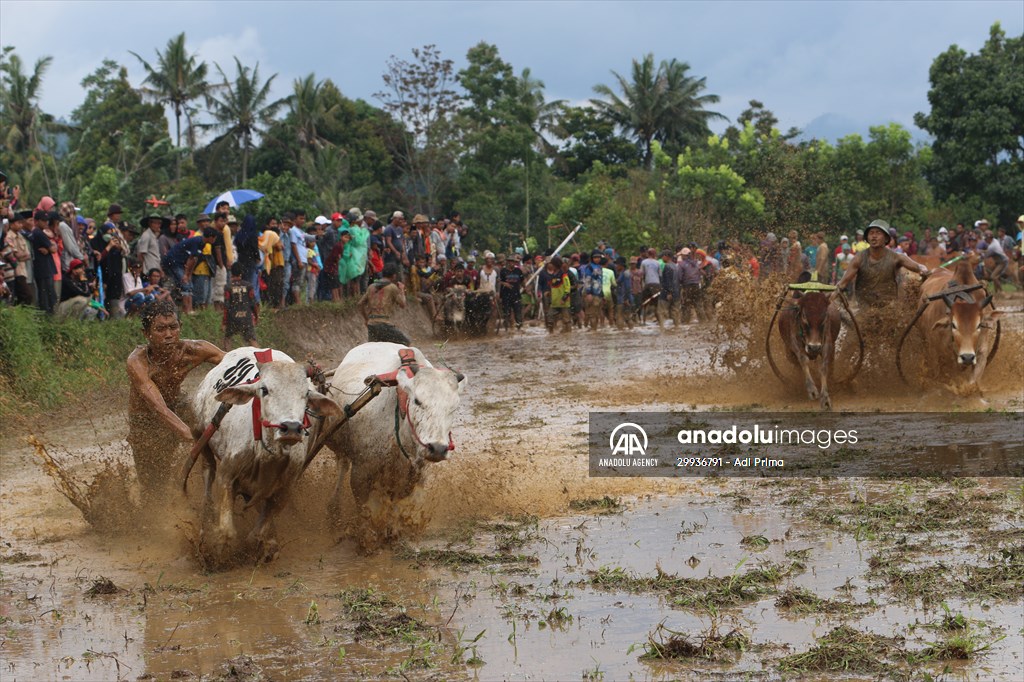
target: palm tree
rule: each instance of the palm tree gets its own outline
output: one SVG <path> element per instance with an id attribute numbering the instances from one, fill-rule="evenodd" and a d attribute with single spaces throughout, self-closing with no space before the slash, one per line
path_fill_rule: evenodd
<path id="1" fill-rule="evenodd" d="M 662 69 L 665 80 L 665 90 L 670 99 L 666 112 L 666 125 L 662 137 L 656 138 L 663 143 L 674 143 L 681 148 L 705 139 L 710 132 L 709 121 L 727 118 L 720 113 L 704 110 L 705 105 L 716 104 L 721 100 L 716 94 L 702 94 L 706 87 L 706 78 L 697 79 L 687 75 L 690 65 L 673 59 L 667 62 L 662 62 Z"/>
<path id="2" fill-rule="evenodd" d="M 293 84 L 293 94 L 288 100 L 298 143 L 303 147 L 317 149 L 330 143 L 319 134 L 319 126 L 333 118 L 340 107 L 340 100 L 336 100 L 329 107 L 325 93 L 325 86 L 329 81 L 316 81 L 315 74 L 311 73 L 304 78 L 295 80 Z"/>
<path id="3" fill-rule="evenodd" d="M 156 102 L 173 107 L 176 121 L 176 147 L 181 148 L 181 118 L 184 113 L 190 132 L 192 129 L 192 116 L 194 109 L 188 106 L 190 102 L 205 96 L 210 89 L 206 80 L 207 66 L 205 62 L 197 62 L 196 55 L 188 55 L 185 46 L 185 32 L 169 40 L 163 53 L 157 52 L 157 64 L 155 68 L 139 55 L 131 52 L 141 63 L 147 74 L 141 91 Z M 176 161 L 176 176 L 180 181 L 180 155 Z M 193 135 L 189 134 L 189 148 L 191 152 Z"/>
<path id="4" fill-rule="evenodd" d="M 716 118 L 724 118 L 720 113 L 703 111 L 703 106 L 719 101 L 718 96 L 701 94 L 705 87 L 705 79 L 696 79 L 687 75 L 689 64 L 675 60 L 663 61 L 656 69 L 653 54 L 648 54 L 641 61 L 633 60 L 631 79 L 627 79 L 616 72 L 612 72 L 618 82 L 621 98 L 608 85 L 598 84 L 593 90 L 604 99 L 591 99 L 592 104 L 609 120 L 635 137 L 643 153 L 644 165 L 649 166 L 652 159 L 651 144 L 653 140 L 678 142 L 691 141 L 708 132 L 707 121 Z"/>
<path id="5" fill-rule="evenodd" d="M 15 155 L 20 155 L 30 151 L 39 149 L 39 134 L 50 118 L 41 112 L 38 105 L 42 79 L 52 62 L 53 57 L 47 56 L 37 60 L 30 75 L 23 72 L 23 63 L 18 55 L 11 53 L 10 48 L 5 48 L 0 69 L 3 73 L 0 90 L 0 112 L 4 129 L 2 133 L 5 146 Z"/>
<path id="6" fill-rule="evenodd" d="M 260 83 L 259 64 L 252 68 L 246 67 L 235 57 L 237 73 L 235 81 L 230 82 L 218 63 L 216 67 L 224 81 L 222 94 L 211 101 L 214 123 L 206 126 L 222 132 L 221 136 L 213 141 L 213 145 L 239 144 L 242 154 L 242 183 L 247 182 L 248 160 L 254 145 L 254 138 L 263 132 L 272 122 L 278 111 L 288 102 L 288 97 L 269 102 L 270 88 L 277 74 L 271 75 L 264 83 Z"/>

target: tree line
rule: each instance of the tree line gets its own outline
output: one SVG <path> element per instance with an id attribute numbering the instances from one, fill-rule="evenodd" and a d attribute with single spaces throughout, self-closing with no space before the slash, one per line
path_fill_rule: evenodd
<path id="1" fill-rule="evenodd" d="M 152 55 L 128 54 L 146 73 L 141 83 L 130 83 L 125 64 L 105 59 L 82 83 L 85 97 L 66 122 L 40 110 L 39 100 L 52 59 L 46 56 L 29 67 L 10 46 L 0 52 L 0 165 L 31 203 L 44 194 L 74 201 L 93 217 L 114 200 L 143 212 L 143 200 L 153 194 L 168 201 L 173 211 L 198 212 L 214 194 L 243 185 L 268 195 L 253 208 L 267 215 L 298 207 L 325 213 L 350 206 L 404 209 L 434 215 L 460 211 L 481 247 L 500 248 L 523 241 L 542 247 L 553 237 L 549 225 L 585 223 L 595 241 L 601 237 L 621 248 L 691 239 L 747 237 L 770 231 L 847 232 L 880 216 L 902 229 L 918 229 L 986 217 L 998 224 L 1013 224 L 1024 191 L 1024 37 L 1008 38 L 997 22 L 980 52 L 970 55 L 955 45 L 936 57 L 930 70 L 929 111 L 916 114 L 915 124 L 932 135 L 930 143 L 914 145 L 909 131 L 894 122 L 872 126 L 867 140 L 856 134 L 832 142 L 800 139 L 800 130 L 781 131 L 772 111 L 755 99 L 721 135 L 713 135 L 709 124 L 726 118 L 713 110 L 719 99 L 685 62 L 645 55 L 605 84 L 594 85 L 594 98 L 583 107 L 547 99 L 543 81 L 503 60 L 496 46 L 481 42 L 469 50 L 461 71 L 433 44 L 389 59 L 373 103 L 346 97 L 332 80 L 311 74 L 293 81 L 290 95 L 275 100 L 270 93 L 277 77 L 256 64 L 208 64 L 187 50 L 184 32 Z"/>

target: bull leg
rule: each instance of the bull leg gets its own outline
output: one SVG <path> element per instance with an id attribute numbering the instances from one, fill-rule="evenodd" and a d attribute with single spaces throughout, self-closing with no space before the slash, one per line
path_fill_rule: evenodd
<path id="1" fill-rule="evenodd" d="M 280 493 L 279 495 L 266 499 L 261 506 L 261 511 L 251 535 L 257 541 L 260 554 L 260 560 L 265 563 L 272 561 L 279 553 L 280 547 L 276 537 L 274 522 L 276 515 L 286 502 L 284 494 Z"/>
<path id="2" fill-rule="evenodd" d="M 217 479 L 213 485 L 213 498 L 212 503 L 214 514 L 217 518 L 217 524 L 213 534 L 212 544 L 214 553 L 219 557 L 224 557 L 227 553 L 236 537 L 233 515 L 234 488 L 231 483 Z"/>
<path id="3" fill-rule="evenodd" d="M 832 407 L 830 397 L 828 390 L 828 379 L 831 368 L 832 356 L 832 348 L 834 348 L 834 339 L 826 339 L 820 363 L 820 387 L 819 404 L 821 409 L 825 411 L 831 411 Z"/>
<path id="4" fill-rule="evenodd" d="M 819 398 L 819 391 L 811 372 L 810 361 L 802 352 L 797 357 L 804 375 L 805 381 L 805 385 L 808 395 L 811 400 L 815 400 Z"/>

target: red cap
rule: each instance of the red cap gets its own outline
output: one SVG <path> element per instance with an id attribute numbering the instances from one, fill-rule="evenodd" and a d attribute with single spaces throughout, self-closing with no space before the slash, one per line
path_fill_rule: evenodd
<path id="1" fill-rule="evenodd" d="M 77 259 L 72 259 L 69 263 L 68 269 L 69 271 L 73 270 L 77 267 L 85 265 L 82 260 L 75 258 Z"/>
<path id="2" fill-rule="evenodd" d="M 338 212 L 332 213 L 331 220 L 343 220 L 344 218 L 342 214 Z"/>

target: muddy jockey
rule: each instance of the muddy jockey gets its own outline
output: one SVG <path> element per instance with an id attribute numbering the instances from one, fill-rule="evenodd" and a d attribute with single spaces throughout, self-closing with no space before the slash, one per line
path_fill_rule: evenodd
<path id="1" fill-rule="evenodd" d="M 367 327 L 369 342 L 391 342 L 411 346 L 411 340 L 400 330 L 391 323 L 391 317 L 396 307 L 406 308 L 404 284 L 398 280 L 399 268 L 395 263 L 389 263 L 384 266 L 380 280 L 369 286 L 357 305 Z"/>
<path id="2" fill-rule="evenodd" d="M 141 317 L 146 344 L 135 349 L 126 360 L 130 383 L 128 443 L 132 450 L 137 474 L 144 496 L 167 489 L 168 474 L 175 466 L 175 441 L 193 442 L 193 433 L 183 417 L 190 418 L 180 392 L 182 382 L 191 370 L 204 363 L 217 365 L 226 353 L 207 341 L 180 338 L 180 324 L 176 307 L 169 301 L 156 301 L 144 308 Z"/>
<path id="3" fill-rule="evenodd" d="M 892 238 L 889 225 L 885 220 L 872 221 L 864 233 L 870 247 L 857 253 L 844 275 L 836 284 L 836 288 L 829 296 L 833 299 L 856 278 L 855 288 L 860 306 L 872 309 L 880 309 L 896 301 L 897 292 L 897 274 L 901 266 L 926 278 L 929 272 L 928 268 L 916 262 L 906 255 L 886 248 Z"/>

